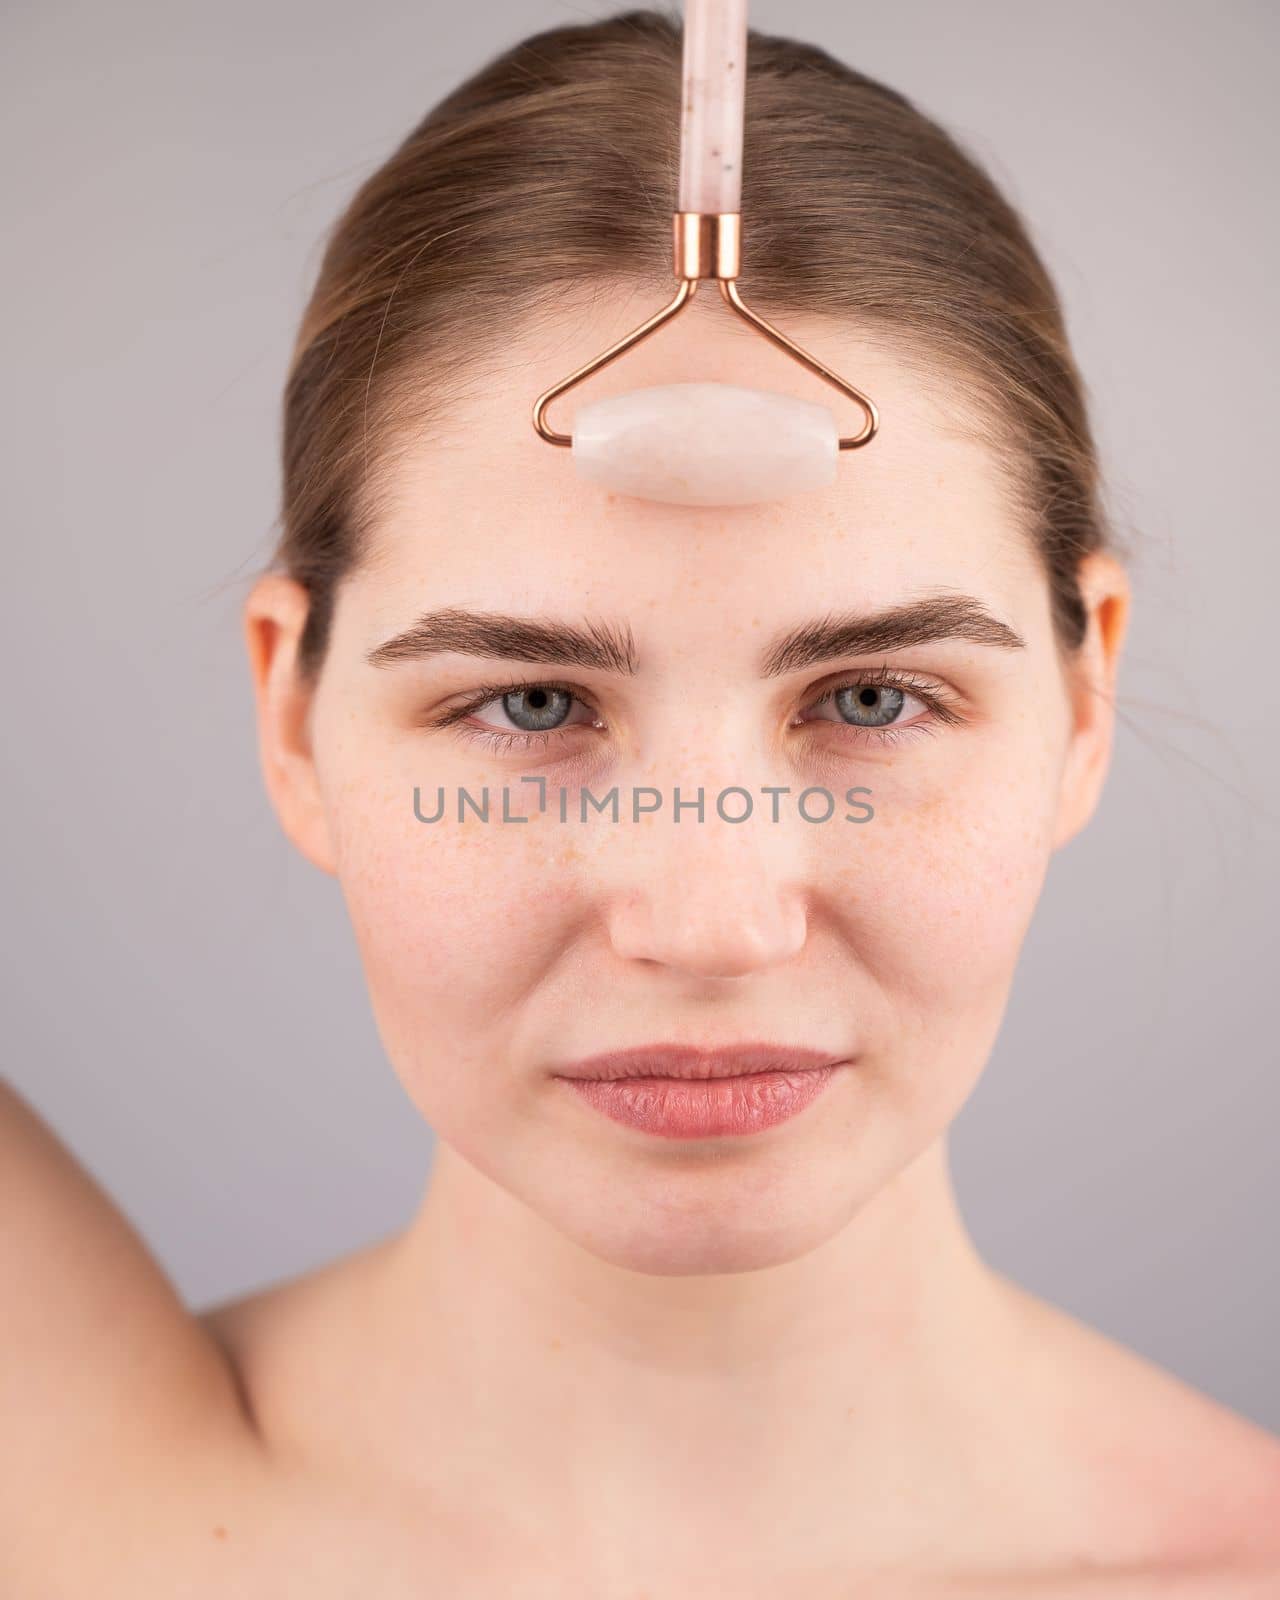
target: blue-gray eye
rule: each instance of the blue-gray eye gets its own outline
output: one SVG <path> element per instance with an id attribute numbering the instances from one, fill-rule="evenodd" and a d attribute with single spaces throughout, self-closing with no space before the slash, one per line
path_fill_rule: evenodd
<path id="1" fill-rule="evenodd" d="M 881 727 L 891 724 L 900 714 L 905 698 L 904 692 L 899 688 L 889 685 L 853 684 L 840 689 L 833 694 L 832 701 L 842 718 L 854 725 L 866 727 Z"/>
<path id="2" fill-rule="evenodd" d="M 574 696 L 567 691 L 551 686 L 536 686 L 504 694 L 501 698 L 502 709 L 518 728 L 527 732 L 552 731 L 560 725 L 573 703 Z"/>

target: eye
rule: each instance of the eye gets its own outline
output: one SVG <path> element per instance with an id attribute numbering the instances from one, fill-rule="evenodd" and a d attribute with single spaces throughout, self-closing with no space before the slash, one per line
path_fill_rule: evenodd
<path id="1" fill-rule="evenodd" d="M 436 720 L 435 726 L 454 726 L 459 733 L 499 749 L 546 746 L 568 729 L 578 726 L 601 726 L 593 710 L 567 685 L 555 683 L 510 683 L 485 686 L 465 704 L 454 707 Z M 575 705 L 583 713 L 575 719 L 572 715 Z"/>
<path id="2" fill-rule="evenodd" d="M 492 706 L 499 707 L 501 714 L 509 718 L 520 732 L 537 733 L 552 731 L 566 722 L 575 698 L 572 693 L 558 686 L 549 684 L 530 686 L 513 690 L 477 709 L 476 715 Z"/>
<path id="3" fill-rule="evenodd" d="M 910 719 L 910 711 L 904 717 L 903 712 L 909 701 L 922 705 L 916 696 L 893 684 L 853 683 L 830 692 L 828 700 L 840 719 L 856 726 L 877 729 Z"/>
<path id="4" fill-rule="evenodd" d="M 875 668 L 830 689 L 810 708 L 817 713 L 811 720 L 832 722 L 855 729 L 865 742 L 888 742 L 918 733 L 927 734 L 936 731 L 936 724 L 956 723 L 962 719 L 948 703 L 941 686 L 922 681 L 911 674 L 890 668 Z M 833 715 L 821 714 L 828 709 Z"/>

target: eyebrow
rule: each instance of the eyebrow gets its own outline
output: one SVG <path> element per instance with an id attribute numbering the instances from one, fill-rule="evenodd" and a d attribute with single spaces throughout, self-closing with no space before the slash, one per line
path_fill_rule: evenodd
<path id="1" fill-rule="evenodd" d="M 576 623 L 449 607 L 424 613 L 412 626 L 369 651 L 366 660 L 375 667 L 450 653 L 579 667 L 633 677 L 639 670 L 638 654 L 629 627 L 602 622 Z M 829 614 L 783 633 L 760 657 L 761 677 L 772 678 L 839 657 L 883 652 L 937 640 L 956 639 L 1006 649 L 1025 649 L 1025 642 L 1013 628 L 993 615 L 977 599 L 961 594 L 944 594 L 914 600 L 879 612 Z"/>

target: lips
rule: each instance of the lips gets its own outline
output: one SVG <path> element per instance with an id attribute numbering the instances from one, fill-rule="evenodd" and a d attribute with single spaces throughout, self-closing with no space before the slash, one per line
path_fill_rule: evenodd
<path id="1" fill-rule="evenodd" d="M 751 1041 L 707 1049 L 677 1043 L 645 1045 L 591 1056 L 561 1067 L 554 1075 L 575 1080 L 605 1082 L 631 1078 L 679 1080 L 705 1080 L 742 1077 L 773 1073 L 786 1075 L 832 1067 L 849 1058 L 831 1052 L 765 1042 Z"/>
<path id="2" fill-rule="evenodd" d="M 683 1140 L 703 1140 L 762 1132 L 794 1117 L 819 1098 L 849 1060 L 811 1049 L 752 1042 L 706 1050 L 684 1045 L 653 1045 L 599 1055 L 575 1062 L 555 1075 L 582 1101 L 611 1120 L 650 1135 Z"/>

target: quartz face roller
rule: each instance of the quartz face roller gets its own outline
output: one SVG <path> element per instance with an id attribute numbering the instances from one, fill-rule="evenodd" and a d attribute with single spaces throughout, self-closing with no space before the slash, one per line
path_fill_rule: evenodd
<path id="1" fill-rule="evenodd" d="M 740 211 L 747 43 L 747 0 L 685 0 L 682 70 L 681 158 L 677 208 L 681 211 L 717 214 Z"/>
<path id="2" fill-rule="evenodd" d="M 579 408 L 574 421 L 572 450 L 577 475 L 624 494 L 670 503 L 692 505 L 736 505 L 771 500 L 798 491 L 829 486 L 837 476 L 838 438 L 836 419 L 829 408 L 780 393 L 717 383 L 693 383 L 649 387 L 596 401 Z"/>
<path id="3" fill-rule="evenodd" d="M 673 267 L 680 287 L 664 307 L 536 399 L 532 424 L 544 442 L 571 450 L 575 475 L 629 496 L 686 505 L 745 505 L 833 484 L 841 452 L 861 447 L 877 434 L 878 413 L 869 399 L 745 303 L 736 283 L 741 263 L 741 207 L 748 41 L 748 0 L 684 0 L 678 199 L 672 218 Z M 843 436 L 831 409 L 777 392 L 709 382 L 658 386 L 580 406 L 572 434 L 553 428 L 547 420 L 547 406 L 680 315 L 703 280 L 713 283 L 730 309 L 786 354 L 858 404 L 867 420 L 857 435 Z"/>

